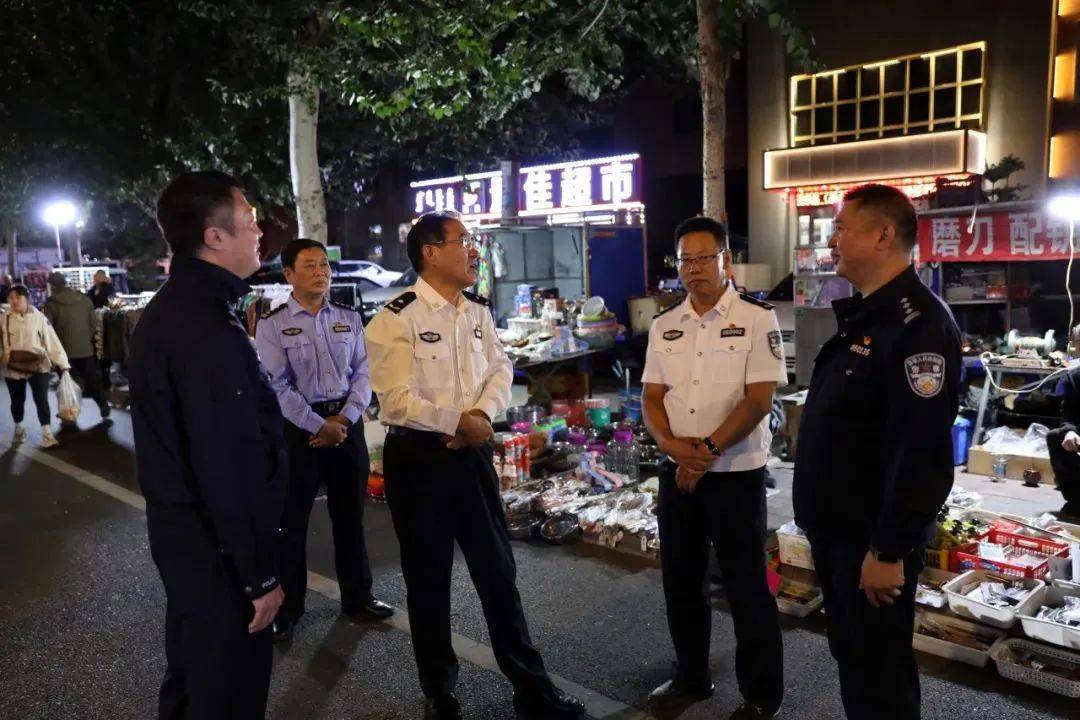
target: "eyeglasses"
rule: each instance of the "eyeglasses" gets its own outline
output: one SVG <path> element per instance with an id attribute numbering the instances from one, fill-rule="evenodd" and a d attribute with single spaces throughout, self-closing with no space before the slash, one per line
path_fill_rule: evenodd
<path id="1" fill-rule="evenodd" d="M 712 254 L 693 257 L 678 257 L 676 261 L 680 267 L 689 268 L 695 266 L 704 265 L 720 256 L 722 253 L 718 252 Z"/>
<path id="2" fill-rule="evenodd" d="M 477 237 L 467 233 L 465 233 L 455 240 L 446 240 L 428 243 L 434 245 L 441 245 L 460 244 L 465 250 L 476 249 L 480 248 L 480 241 Z"/>

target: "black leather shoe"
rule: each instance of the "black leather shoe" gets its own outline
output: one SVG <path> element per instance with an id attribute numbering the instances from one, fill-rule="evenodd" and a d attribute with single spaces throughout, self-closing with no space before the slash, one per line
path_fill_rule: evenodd
<path id="1" fill-rule="evenodd" d="M 541 693 L 525 693 L 515 692 L 513 703 L 515 710 L 521 718 L 528 720 L 569 720 L 580 717 L 584 713 L 585 707 L 581 701 L 553 687 L 549 690 Z"/>
<path id="2" fill-rule="evenodd" d="M 770 712 L 759 707 L 751 703 L 744 703 L 731 714 L 728 720 L 765 720 L 775 718 L 779 711 L 778 709 Z"/>
<path id="3" fill-rule="evenodd" d="M 461 720 L 462 716 L 461 707 L 457 697 L 452 692 L 447 694 L 426 698 L 425 702 L 424 715 L 425 720 Z"/>
<path id="4" fill-rule="evenodd" d="M 374 620 L 385 620 L 391 617 L 394 613 L 394 608 L 389 605 L 374 598 L 372 598 L 362 605 L 358 607 L 344 608 L 343 613 L 351 620 L 355 622 L 366 622 Z"/>
<path id="5" fill-rule="evenodd" d="M 283 643 L 287 643 L 292 640 L 295 624 L 293 621 L 284 619 L 276 619 L 272 625 L 272 636 L 273 642 L 278 644 Z"/>
<path id="6" fill-rule="evenodd" d="M 710 680 L 703 683 L 690 683 L 677 678 L 665 683 L 653 690 L 648 697 L 649 704 L 655 707 L 665 707 L 677 705 L 687 705 L 705 700 L 713 695 L 715 686 Z"/>

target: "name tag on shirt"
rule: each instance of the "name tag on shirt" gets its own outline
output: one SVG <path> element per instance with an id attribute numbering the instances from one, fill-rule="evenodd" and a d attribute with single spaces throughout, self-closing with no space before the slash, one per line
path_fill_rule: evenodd
<path id="1" fill-rule="evenodd" d="M 333 332 L 338 333 L 344 333 L 351 332 L 351 328 L 348 324 L 342 323 L 336 323 L 332 326 Z"/>
<path id="2" fill-rule="evenodd" d="M 721 330 L 721 338 L 736 337 L 744 337 L 746 333 L 746 329 L 741 327 L 729 327 Z"/>

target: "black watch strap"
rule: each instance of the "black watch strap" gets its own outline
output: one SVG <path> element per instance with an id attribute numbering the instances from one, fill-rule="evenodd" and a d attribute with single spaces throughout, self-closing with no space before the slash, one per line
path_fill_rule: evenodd
<path id="1" fill-rule="evenodd" d="M 718 457 L 723 454 L 711 440 L 708 436 L 702 438 L 702 441 L 710 452 L 713 455 Z"/>
<path id="2" fill-rule="evenodd" d="M 873 556 L 880 562 L 889 563 L 896 563 L 901 561 L 901 558 L 897 555 L 893 553 L 882 552 L 871 546 L 870 551 Z"/>

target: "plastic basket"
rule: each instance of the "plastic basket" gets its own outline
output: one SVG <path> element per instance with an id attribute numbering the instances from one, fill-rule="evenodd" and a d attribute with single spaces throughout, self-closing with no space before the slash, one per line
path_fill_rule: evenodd
<path id="1" fill-rule="evenodd" d="M 994 646 L 1006 636 L 1005 631 L 985 627 L 973 622 L 943 614 L 919 612 L 916 616 L 912 647 L 917 650 L 949 659 L 956 660 L 977 667 L 985 667 Z M 934 622 L 967 630 L 979 628 L 986 634 L 994 637 L 995 641 L 984 651 L 919 633 L 919 630 L 928 618 L 932 618 Z"/>
<path id="2" fill-rule="evenodd" d="M 1010 639 L 998 643 L 990 652 L 990 656 L 995 662 L 999 673 L 1002 677 L 1072 698 L 1080 698 L 1080 681 L 1073 681 L 1048 673 L 1013 663 L 1002 657 L 1006 650 L 1014 652 L 1021 650 L 1027 650 L 1050 659 L 1063 661 L 1080 665 L 1080 654 L 1058 649 L 1021 639 Z"/>
<path id="3" fill-rule="evenodd" d="M 1080 629 L 1047 620 L 1037 619 L 1035 616 L 1044 605 L 1059 607 L 1063 605 L 1065 596 L 1080 597 L 1080 590 L 1065 589 L 1058 587 L 1043 587 L 1036 591 L 1037 600 L 1031 609 L 1019 614 L 1023 631 L 1028 637 L 1074 650 L 1080 650 Z"/>
<path id="4" fill-rule="evenodd" d="M 1019 605 L 1015 607 L 998 608 L 968 597 L 961 592 L 964 587 L 970 583 L 985 578 L 989 573 L 984 570 L 973 570 L 962 574 L 942 587 L 946 593 L 950 610 L 960 616 L 1003 629 L 1010 629 L 1017 621 L 1020 612 L 1030 612 L 1038 600 L 1036 593 L 1032 593 Z M 1029 579 L 1020 580 L 1028 589 L 1035 590 L 1045 585 L 1041 580 Z"/>
<path id="5" fill-rule="evenodd" d="M 978 544 L 974 543 L 958 548 L 953 552 L 951 569 L 955 572 L 963 572 L 978 568 L 991 570 L 1006 577 L 1044 579 L 1049 569 L 1048 558 L 1052 556 L 1066 556 L 1069 548 L 1063 543 L 992 529 L 986 541 L 997 544 L 1018 547 L 1048 559 L 1034 566 L 1027 566 L 1012 564 L 1006 561 L 989 560 L 978 555 Z"/>

